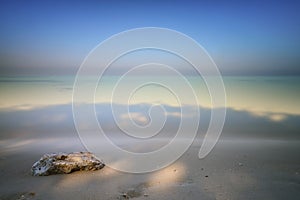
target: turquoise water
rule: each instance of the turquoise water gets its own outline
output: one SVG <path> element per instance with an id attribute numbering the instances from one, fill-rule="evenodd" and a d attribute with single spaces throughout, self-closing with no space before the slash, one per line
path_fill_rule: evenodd
<path id="1" fill-rule="evenodd" d="M 204 81 L 197 77 L 187 77 L 187 81 L 193 86 L 197 102 L 191 101 L 185 88 L 180 84 L 176 78 L 168 76 L 143 77 L 134 76 L 128 77 L 127 81 L 121 84 L 121 88 L 111 101 L 111 94 L 119 78 L 115 76 L 105 76 L 99 83 L 95 91 L 95 100 L 83 102 L 80 117 L 86 120 L 87 129 L 91 117 L 86 115 L 86 108 L 92 103 L 96 104 L 95 108 L 97 119 L 103 130 L 115 134 L 119 139 L 122 135 L 119 128 L 116 124 L 116 120 L 120 122 L 123 128 L 130 130 L 132 122 L 140 126 L 145 127 L 154 121 L 154 127 L 159 126 L 163 120 L 167 120 L 161 135 L 166 137 L 175 133 L 182 120 L 193 121 L 198 119 L 199 115 L 196 108 L 200 108 L 200 132 L 205 132 L 210 120 L 210 112 L 213 107 L 210 102 L 210 97 Z M 226 91 L 227 113 L 222 136 L 230 136 L 237 137 L 241 136 L 294 139 L 299 139 L 300 99 L 300 77 L 292 76 L 268 77 L 264 76 L 254 77 L 237 76 L 231 77 L 225 76 L 223 78 Z M 76 132 L 71 104 L 73 88 L 75 77 L 69 76 L 50 77 L 46 76 L 37 76 L 33 77 L 0 77 L 0 139 L 16 137 L 20 139 L 24 136 L 37 137 L 49 137 L 60 136 L 66 134 L 71 137 L 76 136 Z M 163 79 L 166 84 L 174 85 L 186 95 L 184 104 L 180 104 L 176 96 L 167 89 L 156 84 L 151 84 L 139 88 L 129 96 L 125 95 L 131 88 L 146 80 L 151 80 L 155 83 L 159 82 Z M 84 77 L 83 85 L 87 92 L 92 85 L 91 80 L 95 77 Z M 110 103 L 114 104 L 114 113 Z M 82 97 L 86 95 L 84 90 Z M 181 112 L 185 109 L 184 114 Z"/>
<path id="2" fill-rule="evenodd" d="M 227 98 L 227 108 L 250 111 L 259 115 L 266 113 L 300 115 L 300 76 L 239 76 L 229 77 L 223 77 Z M 68 104 L 72 102 L 72 94 L 75 77 L 69 76 L 50 77 L 48 76 L 37 76 L 33 77 L 0 77 L 0 91 L 1 95 L 0 104 L 0 108 L 6 110 L 11 109 L 15 110 L 22 109 L 33 109 L 36 107 L 40 107 L 52 105 Z M 140 89 L 134 94 L 130 100 L 130 104 L 148 103 L 172 105 L 173 106 L 179 106 L 175 96 L 164 88 L 153 85 L 149 85 Z M 107 103 L 111 102 L 110 95 L 108 95 L 113 89 L 119 77 L 112 76 L 102 78 L 96 91 L 95 100 L 96 103 Z M 211 107 L 210 98 L 204 82 L 201 78 L 191 76 L 187 78 L 193 87 L 198 100 L 198 105 L 205 107 Z M 122 86 L 125 90 L 131 86 L 137 84 L 144 77 L 130 77 Z M 172 77 L 156 77 L 149 78 L 155 82 L 163 79 L 167 82 L 173 83 L 177 81 Z M 113 99 L 113 103 L 124 104 L 128 104 L 127 98 Z M 86 77 L 86 87 L 90 87 L 89 77 Z M 185 102 L 186 105 L 192 102 Z M 182 86 L 178 85 L 179 89 Z"/>

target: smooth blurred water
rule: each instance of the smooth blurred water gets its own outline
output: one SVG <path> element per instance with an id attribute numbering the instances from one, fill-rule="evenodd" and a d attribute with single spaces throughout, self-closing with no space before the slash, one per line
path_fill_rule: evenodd
<path id="1" fill-rule="evenodd" d="M 283 114 L 300 114 L 300 76 L 235 76 L 231 77 L 223 76 L 227 97 L 227 108 L 231 108 L 237 110 L 243 110 L 255 113 L 262 116 L 264 113 Z M 45 106 L 53 105 L 68 104 L 72 102 L 72 93 L 75 77 L 71 76 L 57 76 L 59 77 L 43 76 L 25 77 L 0 77 L 0 92 L 1 96 L 0 103 L 0 108 L 5 110 L 32 109 Z M 150 85 L 139 90 L 131 100 L 129 104 L 138 104 L 145 103 L 162 104 L 174 106 L 179 106 L 175 96 L 165 89 L 156 85 Z M 114 76 L 106 76 L 101 79 L 97 88 L 95 98 L 96 103 L 110 103 L 111 101 L 109 94 L 117 82 L 120 77 Z M 187 79 L 193 87 L 198 99 L 198 105 L 209 108 L 211 108 L 210 97 L 202 77 L 188 76 Z M 126 84 L 122 84 L 124 89 L 129 88 L 143 78 L 143 76 L 133 76 L 128 78 Z M 163 79 L 171 83 L 176 81 L 176 77 L 166 76 L 154 76 L 150 78 L 155 82 Z M 124 104 L 129 103 L 123 99 L 116 99 L 111 103 Z M 90 77 L 86 77 L 86 87 L 90 87 Z M 191 105 L 191 102 L 185 102 L 185 104 Z M 94 102 L 85 102 L 89 104 Z M 178 85 L 179 89 L 182 86 Z"/>
<path id="2" fill-rule="evenodd" d="M 71 138 L 79 140 L 74 124 L 72 109 L 72 94 L 75 77 L 69 76 L 50 77 L 46 76 L 37 76 L 33 77 L 0 77 L 0 140 L 4 146 L 9 140 L 25 141 L 40 138 Z M 227 96 L 227 116 L 221 138 L 259 138 L 296 140 L 300 138 L 299 130 L 300 110 L 300 77 L 295 76 L 267 77 L 249 77 L 241 76 L 229 77 L 223 77 Z M 112 141 L 117 142 L 121 139 L 125 141 L 127 137 L 115 122 L 116 119 L 120 121 L 122 126 L 126 128 L 133 122 L 140 126 L 147 126 L 153 118 L 167 119 L 159 134 L 159 138 L 172 138 L 176 133 L 182 119 L 193 121 L 198 115 L 195 108 L 200 108 L 199 137 L 203 137 L 210 121 L 210 109 L 218 109 L 211 107 L 209 95 L 204 82 L 201 78 L 190 76 L 186 78 L 195 90 L 198 100 L 197 105 L 187 102 L 183 105 L 178 104 L 176 97 L 162 87 L 155 85 L 149 85 L 138 90 L 129 101 L 125 98 L 116 99 L 111 102 L 109 96 L 119 77 L 115 76 L 105 76 L 99 83 L 95 97 L 95 108 L 97 119 L 102 129 L 111 137 Z M 124 89 L 129 88 L 145 78 L 141 76 L 133 76 L 128 78 L 127 82 L 123 85 Z M 152 76 L 153 82 L 163 79 L 168 82 L 176 82 L 176 78 L 168 76 Z M 91 77 L 86 77 L 85 87 L 91 87 Z M 94 102 L 83 102 L 82 106 L 83 112 L 87 106 Z M 117 111 L 115 116 L 112 112 L 111 103 Z M 188 111 L 183 115 L 181 111 L 182 106 Z M 164 108 L 165 113 L 161 113 L 160 106 Z M 130 115 L 124 113 L 128 109 Z M 145 131 L 139 134 L 149 134 Z M 81 116 L 85 118 L 85 112 Z M 149 114 L 151 108 L 153 112 Z"/>

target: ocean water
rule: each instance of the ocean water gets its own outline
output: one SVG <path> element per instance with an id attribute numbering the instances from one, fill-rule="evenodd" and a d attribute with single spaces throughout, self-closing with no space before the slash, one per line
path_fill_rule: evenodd
<path id="1" fill-rule="evenodd" d="M 155 122 L 161 125 L 160 121 L 165 120 L 164 132 L 176 132 L 182 119 L 192 120 L 198 117 L 197 108 L 199 108 L 201 113 L 199 130 L 205 131 L 210 118 L 210 111 L 217 108 L 213 107 L 208 90 L 202 78 L 193 76 L 186 77 L 186 81 L 192 86 L 196 98 L 188 95 L 188 89 L 179 84 L 178 79 L 170 76 L 133 76 L 118 84 L 119 76 L 105 76 L 99 82 L 96 88 L 89 89 L 94 86 L 91 81 L 96 77 L 84 77 L 83 87 L 87 92 L 94 91 L 95 95 L 93 101 L 81 99 L 83 105 L 95 105 L 96 114 L 103 129 L 109 132 L 118 132 L 119 128 L 115 121 L 119 121 L 125 128 L 130 122 L 142 127 Z M 300 100 L 300 76 L 225 76 L 223 79 L 226 92 L 226 103 L 227 115 L 222 135 L 227 136 L 275 137 L 291 139 L 299 138 Z M 71 133 L 75 132 L 72 109 L 72 96 L 75 76 L 34 76 L 20 77 L 0 77 L 0 138 L 21 137 L 25 135 L 57 135 L 67 132 Z M 178 89 L 184 95 L 182 103 L 175 92 L 167 89 L 169 85 Z M 185 116 L 181 113 L 183 106 L 188 110 Z M 112 114 L 112 104 L 117 112 Z M 164 79 L 164 86 L 157 84 Z M 141 86 L 141 81 L 149 83 Z M 116 89 L 116 85 L 121 88 Z M 82 97 L 86 96 L 83 92 Z M 130 130 L 130 126 L 126 128 Z M 198 101 L 192 100 L 194 98 Z"/>
<path id="2" fill-rule="evenodd" d="M 243 110 L 251 112 L 262 113 L 287 114 L 300 115 L 300 76 L 225 76 L 223 79 L 226 92 L 226 107 L 238 110 Z M 72 95 L 75 78 L 74 76 L 59 76 L 55 77 L 47 76 L 43 76 L 23 77 L 0 77 L 0 95 L 1 93 L 0 106 L 0 110 L 13 110 L 32 109 L 43 106 L 69 104 L 72 103 Z M 130 99 L 119 94 L 123 98 L 117 99 L 111 99 L 111 94 L 120 77 L 114 76 L 109 76 L 101 79 L 95 93 L 95 103 L 104 103 L 133 104 L 152 103 L 178 106 L 176 96 L 167 90 L 168 85 L 164 88 L 154 84 L 150 84 L 140 88 L 135 92 Z M 192 86 L 196 95 L 199 106 L 211 108 L 211 99 L 207 89 L 205 83 L 201 77 L 190 76 L 186 79 Z M 142 82 L 147 80 L 143 77 L 130 77 L 120 84 L 122 85 L 121 89 L 125 91 L 132 88 Z M 177 79 L 172 77 L 155 76 L 146 78 L 158 84 L 163 79 L 165 83 L 176 84 Z M 90 83 L 90 77 L 86 77 L 86 88 L 92 87 Z M 175 86 L 182 90 L 187 89 L 179 84 Z M 183 102 L 193 106 L 192 102 Z M 94 102 L 85 102 L 89 104 Z"/>

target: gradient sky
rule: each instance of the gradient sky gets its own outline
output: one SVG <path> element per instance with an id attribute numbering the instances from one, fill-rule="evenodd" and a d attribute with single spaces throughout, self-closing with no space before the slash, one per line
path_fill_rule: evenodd
<path id="1" fill-rule="evenodd" d="M 93 2 L 77 1 L 2 1 L 0 8 L 0 75 L 39 74 L 67 74 L 74 75 L 86 55 L 100 42 L 114 34 L 134 28 L 151 26 L 169 28 L 182 32 L 193 38 L 207 50 L 215 61 L 223 74 L 262 75 L 300 75 L 300 3 L 286 1 L 254 2 L 250 1 L 240 2 L 202 2 L 196 3 L 192 1 L 173 1 L 132 1 L 128 2 L 122 1 Z"/>

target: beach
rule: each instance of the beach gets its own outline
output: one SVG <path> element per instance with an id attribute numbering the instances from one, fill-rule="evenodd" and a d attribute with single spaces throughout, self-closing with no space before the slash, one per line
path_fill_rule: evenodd
<path id="1" fill-rule="evenodd" d="M 89 171 L 47 176 L 32 176 L 30 170 L 33 163 L 41 157 L 44 153 L 61 151 L 65 152 L 85 150 L 77 138 L 59 138 L 45 141 L 27 138 L 29 140 L 5 142 L 5 147 L 1 142 L 1 172 L 0 189 L 1 199 L 91 199 L 124 199 L 128 198 L 141 199 L 236 199 L 290 199 L 300 195 L 300 171 L 299 167 L 300 145 L 299 141 L 269 140 L 247 140 L 221 139 L 213 151 L 205 158 L 201 160 L 197 157 L 201 141 L 196 141 L 182 157 L 171 165 L 159 171 L 142 174 L 134 174 L 119 172 L 106 166 L 102 169 L 97 171 Z"/>

